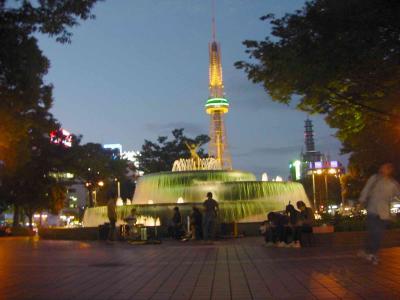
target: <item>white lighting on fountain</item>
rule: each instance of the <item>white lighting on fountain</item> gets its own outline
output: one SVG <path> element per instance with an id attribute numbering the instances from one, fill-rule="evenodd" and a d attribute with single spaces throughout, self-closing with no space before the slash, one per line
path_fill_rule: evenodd
<path id="1" fill-rule="evenodd" d="M 177 201 L 178 204 L 180 204 L 184 203 L 184 199 L 181 197 L 179 197 Z"/>
<path id="2" fill-rule="evenodd" d="M 123 206 L 124 205 L 123 200 L 123 199 L 119 197 L 116 202 L 116 206 Z"/>
<path id="3" fill-rule="evenodd" d="M 218 161 L 214 158 L 203 158 L 196 160 L 192 158 L 188 159 L 180 159 L 175 161 L 173 165 L 172 171 L 175 172 L 189 171 L 200 170 L 221 170 L 221 167 Z"/>
<path id="4" fill-rule="evenodd" d="M 126 200 L 126 205 L 131 205 L 132 203 L 133 202 L 129 199 Z"/>
<path id="5" fill-rule="evenodd" d="M 153 200 L 148 200 L 148 204 L 154 204 Z"/>
<path id="6" fill-rule="evenodd" d="M 276 176 L 275 181 L 278 182 L 282 182 L 283 180 L 284 179 L 280 176 Z"/>
<path id="7" fill-rule="evenodd" d="M 266 172 L 264 172 L 263 174 L 262 172 L 261 181 L 266 182 L 268 181 L 268 176 Z"/>
<path id="8" fill-rule="evenodd" d="M 140 224 L 147 227 L 158 226 L 160 226 L 160 220 L 159 218 L 155 218 L 148 216 L 137 216 L 137 220 L 136 224 L 138 225 Z"/>

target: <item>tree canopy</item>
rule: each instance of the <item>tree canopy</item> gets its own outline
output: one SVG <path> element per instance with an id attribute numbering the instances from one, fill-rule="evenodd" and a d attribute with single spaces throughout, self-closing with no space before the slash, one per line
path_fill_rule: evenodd
<path id="1" fill-rule="evenodd" d="M 126 160 L 122 159 L 111 150 L 102 148 L 102 145 L 93 143 L 89 143 L 75 148 L 75 163 L 73 172 L 85 185 L 89 193 L 89 206 L 94 206 L 93 196 L 93 192 L 99 188 L 99 183 L 105 184 L 109 185 L 116 180 L 120 181 L 125 179 L 125 176 L 128 170 L 128 165 Z"/>
<path id="2" fill-rule="evenodd" d="M 49 142 L 49 132 L 61 126 L 49 111 L 53 104 L 52 85 L 45 82 L 44 77 L 48 72 L 50 63 L 39 48 L 35 34 L 44 34 L 55 38 L 58 42 L 65 43 L 71 42 L 71 35 L 70 29 L 78 24 L 79 20 L 84 20 L 94 17 L 90 12 L 97 0 L 85 0 L 67 1 L 63 0 L 13 1 L 0 0 L 0 39 L 2 43 L 0 50 L 0 161 L 0 209 L 10 204 L 24 208 L 25 212 L 32 212 L 33 209 L 46 207 L 56 210 L 65 190 L 58 182 L 49 176 L 49 172 L 65 170 L 67 164 L 65 153 Z"/>
<path id="3" fill-rule="evenodd" d="M 190 138 L 184 135 L 184 128 L 172 130 L 172 135 L 173 139 L 169 140 L 167 136 L 159 136 L 156 142 L 145 140 L 139 155 L 137 158 L 139 163 L 139 169 L 145 173 L 151 173 L 165 171 L 171 171 L 174 161 L 180 158 L 190 158 L 190 152 L 185 144 L 195 144 L 201 146 L 209 142 L 210 138 L 206 135 L 202 134 L 197 136 L 194 138 Z M 207 156 L 204 149 L 200 148 L 198 153 L 201 158 Z"/>
<path id="4" fill-rule="evenodd" d="M 350 165 L 360 171 L 360 176 L 368 175 L 375 171 L 379 164 L 386 161 L 392 161 L 400 168 L 400 162 L 397 158 L 400 150 L 400 108 L 398 98 L 400 94 L 400 23 L 398 19 L 400 12 L 400 2 L 395 0 L 316 0 L 306 2 L 303 8 L 279 18 L 269 14 L 260 19 L 269 22 L 272 27 L 271 36 L 261 41 L 248 40 L 244 41 L 250 60 L 237 62 L 236 67 L 244 70 L 254 83 L 261 83 L 273 100 L 286 104 L 297 101 L 297 108 L 312 113 L 325 114 L 328 125 L 337 129 L 337 136 L 343 144 L 342 153 L 350 153 Z"/>

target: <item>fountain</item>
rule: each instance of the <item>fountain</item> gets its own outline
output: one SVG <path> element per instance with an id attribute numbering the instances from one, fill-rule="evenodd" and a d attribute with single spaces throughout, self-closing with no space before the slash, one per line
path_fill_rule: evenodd
<path id="1" fill-rule="evenodd" d="M 186 217 L 190 212 L 193 205 L 201 206 L 207 192 L 212 192 L 219 203 L 219 219 L 221 223 L 242 222 L 255 222 L 265 220 L 267 212 L 284 210 L 289 201 L 293 203 L 299 200 L 309 203 L 302 185 L 298 183 L 284 182 L 277 177 L 274 182 L 268 180 L 267 175 L 263 176 L 265 181 L 256 181 L 256 177 L 252 173 L 235 170 L 231 170 L 231 158 L 229 153 L 224 121 L 224 116 L 230 109 L 229 101 L 225 98 L 224 85 L 222 76 L 221 53 L 220 45 L 215 38 L 215 26 L 213 26 L 213 38 L 209 45 L 209 55 L 210 59 L 209 70 L 209 96 L 204 107 L 206 112 L 210 117 L 210 127 L 209 158 L 200 158 L 197 152 L 199 145 L 192 145 L 186 144 L 191 155 L 190 159 L 179 159 L 174 162 L 171 172 L 164 172 L 146 175 L 140 178 L 137 184 L 132 205 L 117 206 L 117 214 L 120 220 L 128 214 L 132 206 L 135 206 L 138 215 L 143 216 L 143 221 L 150 224 L 160 222 L 161 225 L 166 225 L 171 217 L 173 207 L 179 206 L 183 216 Z M 96 226 L 107 221 L 107 213 L 106 206 L 86 209 L 83 221 L 84 226 Z"/>
<path id="2" fill-rule="evenodd" d="M 252 173 L 235 170 L 225 170 L 207 169 L 209 164 L 199 162 L 197 158 L 188 159 L 191 163 L 180 163 L 184 160 L 175 161 L 174 166 L 179 164 L 180 168 L 175 167 L 174 171 L 149 174 L 142 177 L 138 181 L 132 204 L 117 207 L 117 213 L 120 221 L 129 214 L 132 207 L 136 208 L 138 215 L 142 216 L 145 223 L 150 226 L 156 224 L 167 225 L 174 207 L 179 206 L 183 216 L 189 215 L 193 205 L 201 206 L 207 192 L 212 191 L 215 199 L 219 202 L 220 212 L 219 218 L 222 223 L 241 222 L 258 222 L 266 219 L 266 214 L 271 211 L 279 211 L 284 210 L 286 205 L 301 200 L 309 204 L 308 200 L 303 187 L 300 183 L 277 181 L 256 181 L 256 177 Z M 83 221 L 84 226 L 97 226 L 107 221 L 107 213 L 106 206 L 86 209 Z"/>

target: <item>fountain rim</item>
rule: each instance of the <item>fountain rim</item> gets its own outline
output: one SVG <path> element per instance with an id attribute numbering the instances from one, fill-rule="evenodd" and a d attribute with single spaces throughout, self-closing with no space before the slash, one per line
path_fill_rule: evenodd
<path id="1" fill-rule="evenodd" d="M 152 176 L 152 175 L 169 174 L 180 174 L 199 173 L 220 173 L 218 172 L 225 173 L 229 173 L 240 172 L 250 174 L 254 176 L 255 176 L 255 174 L 249 171 L 245 171 L 237 169 L 232 169 L 234 170 L 199 170 L 179 171 L 164 171 L 152 173 L 145 174 L 141 177 Z"/>

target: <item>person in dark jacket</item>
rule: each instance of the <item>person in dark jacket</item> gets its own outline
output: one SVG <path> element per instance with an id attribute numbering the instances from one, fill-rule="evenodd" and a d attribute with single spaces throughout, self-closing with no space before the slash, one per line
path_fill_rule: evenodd
<path id="1" fill-rule="evenodd" d="M 286 245 L 285 240 L 286 242 L 286 235 L 285 237 L 286 228 L 289 222 L 289 218 L 285 215 L 277 212 L 270 212 L 267 216 L 268 220 L 265 234 L 265 238 L 267 246 L 271 246 L 275 245 L 280 247 L 284 247 Z"/>
<path id="2" fill-rule="evenodd" d="M 296 204 L 297 207 L 300 211 L 299 220 L 301 225 L 305 228 L 310 228 L 307 230 L 311 229 L 314 224 L 315 220 L 314 213 L 312 209 L 312 208 L 306 206 L 306 204 L 302 201 L 298 201 Z"/>
<path id="3" fill-rule="evenodd" d="M 289 218 L 289 222 L 287 230 L 287 238 L 286 242 L 291 246 L 297 248 L 301 247 L 300 246 L 300 230 L 299 226 L 300 218 L 300 212 L 296 210 L 294 206 L 293 205 L 289 203 L 286 207 L 286 214 L 287 214 Z"/>
<path id="4" fill-rule="evenodd" d="M 213 198 L 213 194 L 210 192 L 207 193 L 207 198 L 203 203 L 204 210 L 203 227 L 203 234 L 204 240 L 213 240 L 215 239 L 216 227 L 218 217 L 219 207 L 218 202 L 214 199 Z"/>
<path id="5" fill-rule="evenodd" d="M 202 214 L 199 209 L 195 206 L 193 206 L 191 215 L 190 216 L 191 227 L 192 235 L 192 239 L 194 239 L 198 240 L 202 239 L 203 234 L 202 231 L 202 225 L 203 223 L 202 218 Z"/>
<path id="6" fill-rule="evenodd" d="M 178 207 L 174 207 L 174 213 L 172 219 L 172 233 L 174 238 L 177 239 L 181 239 L 184 233 L 183 230 L 183 226 L 182 217 L 180 211 Z"/>
<path id="7" fill-rule="evenodd" d="M 300 240 L 305 246 L 305 241 L 302 237 L 302 235 L 304 235 L 309 238 L 308 239 L 307 243 L 309 246 L 313 243 L 311 241 L 312 235 L 311 235 L 313 231 L 312 228 L 314 226 L 315 220 L 314 213 L 312 209 L 312 208 L 306 206 L 306 205 L 303 201 L 299 201 L 295 204 L 300 211 L 298 224 L 297 229 L 300 234 Z"/>

